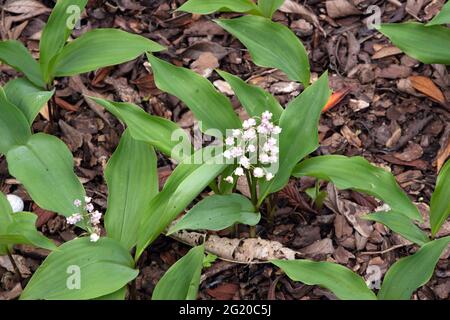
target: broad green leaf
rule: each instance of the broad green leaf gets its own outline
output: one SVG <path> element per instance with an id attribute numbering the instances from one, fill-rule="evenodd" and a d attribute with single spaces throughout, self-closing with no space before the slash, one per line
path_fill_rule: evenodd
<path id="1" fill-rule="evenodd" d="M 209 230 L 219 231 L 238 223 L 255 226 L 259 221 L 261 216 L 259 212 L 255 212 L 255 208 L 249 199 L 242 195 L 238 194 L 230 194 L 228 195 L 213 195 L 207 197 L 198 203 L 190 210 L 168 231 L 168 235 L 178 231 L 187 229 L 194 230 L 204 229 Z"/>
<path id="2" fill-rule="evenodd" d="M 258 7 L 250 0 L 190 0 L 185 3 L 179 8 L 177 10 L 191 13 L 200 14 L 208 14 L 219 11 L 232 12 L 241 12 L 239 13 L 249 12 L 254 10 L 258 11 Z"/>
<path id="3" fill-rule="evenodd" d="M 391 40 L 394 45 L 410 56 L 426 64 L 443 64 L 450 65 L 450 28 L 436 25 L 434 26 L 426 26 L 419 23 L 410 22 L 408 23 L 381 24 L 379 31 L 381 32 Z"/>
<path id="4" fill-rule="evenodd" d="M 5 195 L 1 192 L 0 193 L 0 234 L 2 234 L 6 233 L 7 228 L 10 223 L 12 222 L 12 218 L 11 216 L 13 212 L 10 204 Z M 6 255 L 7 253 L 8 246 L 0 244 L 0 255 Z"/>
<path id="5" fill-rule="evenodd" d="M 393 175 L 385 170 L 371 165 L 368 161 L 361 157 L 347 157 L 339 155 L 331 155 L 327 156 L 320 156 L 305 160 L 297 165 L 292 174 L 294 177 L 310 176 L 325 180 L 330 181 L 339 189 L 350 189 L 371 195 L 387 203 L 393 210 L 403 214 L 412 219 L 422 221 L 422 217 L 415 206 L 408 197 L 398 185 Z"/>
<path id="6" fill-rule="evenodd" d="M 88 97 L 105 108 L 128 126 L 131 136 L 137 140 L 147 142 L 168 156 L 180 161 L 184 157 L 173 151 L 179 147 L 187 152 L 184 156 L 189 156 L 191 153 L 191 145 L 189 136 L 175 123 L 164 118 L 150 115 L 136 105 L 129 103 L 114 102 L 94 97 Z"/>
<path id="7" fill-rule="evenodd" d="M 208 153 L 209 147 L 197 151 L 192 157 L 186 159 L 178 165 L 166 182 L 162 191 L 153 198 L 145 212 L 138 235 L 138 241 L 135 260 L 137 260 L 148 245 L 154 241 L 159 235 L 198 195 L 203 189 L 225 169 L 228 165 L 223 163 L 222 155 L 216 156 L 218 159 L 213 158 L 211 162 L 205 162 L 198 164 L 192 160 L 198 155 Z"/>
<path id="8" fill-rule="evenodd" d="M 50 250 L 54 250 L 58 247 L 49 239 L 36 230 L 35 224 L 38 217 L 33 213 L 27 212 L 18 212 L 11 215 L 13 221 L 8 225 L 5 232 L 0 232 L 0 244 L 14 245 L 15 244 L 29 244 L 33 245 L 37 247 L 44 248 Z"/>
<path id="9" fill-rule="evenodd" d="M 196 300 L 200 281 L 201 271 L 203 267 L 204 251 L 204 246 L 202 245 L 193 248 L 183 257 L 170 267 L 169 269 L 158 282 L 152 294 L 152 300 Z"/>
<path id="10" fill-rule="evenodd" d="M 443 251 L 447 248 L 450 243 L 450 237 L 447 237 L 431 241 L 424 245 L 413 255 L 400 259 L 390 268 L 386 274 L 381 288 L 378 294 L 378 298 L 382 300 L 409 300 L 414 291 L 428 282 L 432 276 L 436 265 Z"/>
<path id="11" fill-rule="evenodd" d="M 273 14 L 284 2 L 284 0 L 258 0 L 258 6 L 265 17 L 271 19 Z"/>
<path id="12" fill-rule="evenodd" d="M 156 84 L 159 89 L 175 96 L 185 103 L 192 111 L 201 125 L 200 129 L 204 132 L 209 129 L 219 130 L 224 137 L 227 129 L 241 128 L 241 122 L 234 111 L 229 99 L 217 91 L 209 81 L 193 71 L 185 68 L 175 66 L 153 56 L 148 54 L 147 56 L 152 68 L 154 75 Z M 217 136 L 218 132 L 209 134 Z"/>
<path id="13" fill-rule="evenodd" d="M 52 96 L 54 94 L 54 90 L 50 91 L 42 91 L 42 88 L 37 87 L 26 79 L 22 78 L 18 78 L 8 82 L 4 87 L 4 90 L 8 100 L 13 104 L 19 108 L 25 116 L 28 121 L 29 125 L 31 125 L 41 109 L 48 101 Z"/>
<path id="14" fill-rule="evenodd" d="M 120 64 L 134 59 L 145 52 L 151 52 L 164 50 L 164 47 L 144 37 L 117 29 L 95 29 L 84 34 L 64 47 L 58 55 L 52 65 L 52 73 L 56 76 L 70 76 L 95 70 L 103 67 Z"/>
<path id="15" fill-rule="evenodd" d="M 220 76 L 228 82 L 242 105 L 250 117 L 260 117 L 263 112 L 267 110 L 273 114 L 273 121 L 277 123 L 283 111 L 283 109 L 277 100 L 270 94 L 259 87 L 248 84 L 238 77 L 224 71 L 217 70 Z"/>
<path id="16" fill-rule="evenodd" d="M 269 19 L 257 16 L 244 16 L 233 19 L 226 19 L 214 20 L 218 24 L 241 41 L 246 46 L 250 53 L 255 64 L 263 67 L 278 68 L 284 72 L 293 80 L 302 82 L 305 87 L 309 85 L 310 77 L 310 68 L 307 53 L 303 45 L 291 30 L 285 26 L 278 23 L 273 22 Z"/>
<path id="17" fill-rule="evenodd" d="M 367 286 L 364 279 L 349 269 L 336 263 L 326 262 L 316 262 L 308 260 L 272 260 L 271 262 L 285 272 L 289 278 L 295 281 L 299 281 L 308 285 L 318 285 L 329 290 L 341 300 L 376 300 L 376 296 Z"/>
<path id="18" fill-rule="evenodd" d="M 127 287 L 125 285 L 124 287 L 112 293 L 98 297 L 97 297 L 92 300 L 125 300 L 127 291 Z"/>
<path id="19" fill-rule="evenodd" d="M 96 243 L 90 241 L 89 237 L 83 237 L 66 242 L 50 254 L 34 274 L 19 299 L 26 300 L 40 299 L 51 300 L 80 300 L 97 298 L 114 292 L 122 288 L 137 276 L 139 271 L 134 269 L 134 263 L 130 254 L 117 241 L 102 236 Z"/>
<path id="20" fill-rule="evenodd" d="M 15 146 L 26 143 L 31 135 L 31 131 L 27 120 L 24 115 L 20 110 L 20 109 L 7 100 L 4 90 L 0 86 L 0 154 L 5 154 Z"/>
<path id="21" fill-rule="evenodd" d="M 306 156 L 318 148 L 319 144 L 318 137 L 318 125 L 320 116 L 324 106 L 327 102 L 330 95 L 330 90 L 328 84 L 328 76 L 325 72 L 314 84 L 309 87 L 291 102 L 288 105 L 281 115 L 280 124 L 282 131 L 279 136 L 279 156 L 278 171 L 275 172 L 275 177 L 269 182 L 263 181 L 260 186 L 260 201 L 261 203 L 268 194 L 281 190 L 286 185 L 296 164 Z"/>
<path id="22" fill-rule="evenodd" d="M 421 246 L 430 241 L 428 237 L 410 218 L 399 212 L 393 211 L 387 212 L 380 212 L 360 217 L 367 220 L 375 221 L 383 224 L 393 231 L 399 234 L 403 237 Z"/>
<path id="23" fill-rule="evenodd" d="M 430 206 L 430 221 L 433 237 L 437 233 L 443 224 L 450 214 L 450 160 L 448 160 L 441 170 L 438 176 L 435 189 L 432 195 Z"/>
<path id="24" fill-rule="evenodd" d="M 36 85 L 40 87 L 45 87 L 45 85 L 41 71 L 38 63 L 31 55 L 21 42 L 14 40 L 9 40 L 5 41 L 0 41 L 0 61 L 4 62 L 20 72 L 24 73 L 27 78 Z"/>
<path id="25" fill-rule="evenodd" d="M 109 161 L 105 170 L 105 178 L 108 188 L 108 208 L 105 215 L 105 226 L 108 236 L 120 242 L 125 248 L 129 250 L 136 244 L 137 238 L 137 232 L 144 213 L 150 201 L 158 192 L 157 158 L 154 149 L 145 142 L 134 140 L 127 129 L 122 136 L 119 145 Z"/>
<path id="26" fill-rule="evenodd" d="M 48 83 L 52 80 L 49 73 L 50 65 L 52 61 L 62 49 L 74 27 L 75 27 L 88 1 L 86 0 L 58 0 L 42 32 L 39 48 L 40 50 L 40 66 L 46 83 Z"/>
<path id="27" fill-rule="evenodd" d="M 450 2 L 447 2 L 443 7 L 439 13 L 426 25 L 428 26 L 444 24 L 450 24 Z"/>
<path id="28" fill-rule="evenodd" d="M 26 144 L 11 149 L 7 154 L 7 159 L 9 172 L 23 184 L 33 200 L 42 208 L 53 211 L 66 216 L 68 216 L 81 211 L 73 203 L 75 199 L 84 200 L 85 192 L 83 187 L 74 172 L 73 167 L 73 158 L 71 152 L 63 142 L 56 137 L 42 133 L 38 133 L 31 136 Z"/>

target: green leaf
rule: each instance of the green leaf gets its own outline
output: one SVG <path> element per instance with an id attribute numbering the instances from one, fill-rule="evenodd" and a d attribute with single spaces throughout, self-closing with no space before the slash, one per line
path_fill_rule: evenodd
<path id="1" fill-rule="evenodd" d="M 444 24 L 450 24 L 450 2 L 447 2 L 443 7 L 439 13 L 426 25 L 428 26 Z"/>
<path id="2" fill-rule="evenodd" d="M 5 195 L 1 192 L 0 193 L 0 234 L 2 234 L 6 233 L 7 228 L 9 224 L 13 221 L 11 216 L 13 212 L 10 204 Z M 6 255 L 8 251 L 8 246 L 0 244 L 0 255 Z"/>
<path id="3" fill-rule="evenodd" d="M 279 103 L 273 96 L 259 87 L 253 85 L 249 85 L 238 77 L 224 71 L 217 70 L 220 76 L 228 82 L 242 105 L 250 117 L 260 117 L 263 112 L 267 110 L 273 114 L 273 122 L 278 122 L 283 110 L 282 106 Z"/>
<path id="4" fill-rule="evenodd" d="M 119 145 L 109 161 L 105 171 L 105 178 L 108 188 L 108 208 L 105 215 L 105 226 L 108 236 L 120 242 L 126 249 L 130 250 L 136 244 L 137 238 L 137 232 L 144 213 L 151 199 L 157 194 L 159 189 L 157 169 L 157 159 L 154 149 L 145 142 L 134 140 L 127 129 L 122 136 Z"/>
<path id="5" fill-rule="evenodd" d="M 280 121 L 280 127 L 283 129 L 279 136 L 279 156 L 278 171 L 275 172 L 275 177 L 269 182 L 261 182 L 260 189 L 260 202 L 262 202 L 267 195 L 282 189 L 287 183 L 296 164 L 307 155 L 319 147 L 318 134 L 318 125 L 321 113 L 324 106 L 327 102 L 330 95 L 330 90 L 328 84 L 328 76 L 325 72 L 315 83 L 306 89 L 288 105 L 282 114 Z"/>
<path id="6" fill-rule="evenodd" d="M 450 160 L 448 160 L 441 170 L 438 176 L 435 189 L 432 195 L 430 206 L 430 222 L 433 236 L 436 235 L 439 230 L 443 224 L 450 214 Z"/>
<path id="7" fill-rule="evenodd" d="M 273 22 L 269 19 L 257 16 L 244 16 L 239 18 L 214 20 L 218 24 L 241 41 L 246 46 L 250 53 L 255 64 L 263 67 L 278 68 L 284 72 L 293 80 L 302 82 L 305 87 L 309 85 L 310 77 L 310 68 L 307 53 L 303 45 L 291 30 L 285 26 L 278 23 Z"/>
<path id="8" fill-rule="evenodd" d="M 442 253 L 450 243 L 450 236 L 432 241 L 424 245 L 413 255 L 400 259 L 390 268 L 386 274 L 381 288 L 378 294 L 378 298 L 382 300 L 409 300 L 414 291 L 428 282 L 432 276 L 436 265 Z"/>
<path id="9" fill-rule="evenodd" d="M 241 13 L 248 12 L 255 10 L 258 11 L 258 7 L 250 0 L 207 0 L 209 1 L 201 0 L 190 0 L 185 3 L 179 8 L 177 10 L 191 13 L 200 14 L 208 14 L 219 11 L 220 12 L 224 11 L 237 12 Z"/>
<path id="10" fill-rule="evenodd" d="M 392 174 L 381 168 L 375 167 L 362 157 L 348 157 L 337 155 L 330 155 L 328 156 L 320 156 L 305 160 L 296 166 L 292 174 L 296 177 L 306 176 L 310 176 L 333 182 L 338 189 L 350 189 L 371 195 L 387 203 L 393 210 L 401 213 L 412 219 L 422 221 L 422 217 L 418 210 L 408 197 L 398 185 Z"/>
<path id="11" fill-rule="evenodd" d="M 218 257 L 216 255 L 209 253 L 204 257 L 202 264 L 204 269 L 205 268 L 210 268 L 215 261 L 216 261 Z"/>
<path id="12" fill-rule="evenodd" d="M 308 285 L 318 285 L 329 290 L 340 299 L 345 300 L 376 300 L 376 296 L 367 286 L 364 279 L 349 269 L 336 263 L 326 262 L 316 262 L 308 260 L 272 260 L 271 262 L 283 270 L 289 278 L 295 281 L 299 281 Z"/>
<path id="13" fill-rule="evenodd" d="M 192 111 L 201 125 L 200 129 L 204 132 L 209 129 L 213 129 L 220 130 L 222 135 L 226 135 L 226 129 L 241 128 L 241 122 L 234 111 L 229 99 L 217 91 L 213 85 L 208 80 L 191 70 L 173 65 L 148 54 L 147 56 L 152 68 L 154 75 L 156 84 L 159 89 L 175 96 L 185 103 Z M 217 133 L 211 133 L 210 135 L 217 136 Z"/>
<path id="14" fill-rule="evenodd" d="M 89 236 L 72 240 L 60 246 L 57 251 L 53 251 L 45 260 L 34 274 L 20 297 L 23 300 L 41 299 L 52 300 L 56 299 L 60 300 L 91 299 L 112 293 L 122 288 L 137 276 L 140 271 L 133 269 L 134 265 L 131 255 L 117 241 L 107 238 L 101 238 L 95 243 L 90 241 Z M 78 282 L 76 276 L 80 277 Z"/>
<path id="15" fill-rule="evenodd" d="M 29 128 L 28 122 L 23 113 L 14 105 L 8 101 L 3 88 L 0 87 L 0 154 L 5 154 L 15 146 L 26 143 L 31 135 L 30 126 Z"/>
<path id="16" fill-rule="evenodd" d="M 137 260 L 148 245 L 153 242 L 178 215 L 197 197 L 200 192 L 228 166 L 223 160 L 222 155 L 218 156 L 217 161 L 205 162 L 198 164 L 192 160 L 199 154 L 206 154 L 210 148 L 208 147 L 198 151 L 191 157 L 186 159 L 178 165 L 166 182 L 162 191 L 153 198 L 145 212 L 145 214 L 138 233 L 138 241 L 135 260 Z"/>
<path id="17" fill-rule="evenodd" d="M 25 116 L 28 121 L 29 125 L 31 125 L 41 109 L 48 101 L 52 96 L 54 94 L 54 90 L 50 91 L 42 91 L 42 88 L 37 87 L 26 79 L 22 78 L 18 78 L 8 82 L 4 87 L 4 90 L 8 100 L 13 104 L 19 108 Z"/>
<path id="18" fill-rule="evenodd" d="M 20 72 L 24 73 L 27 78 L 36 85 L 40 87 L 45 87 L 45 85 L 41 71 L 38 63 L 31 55 L 21 42 L 14 40 L 9 40 L 5 41 L 0 41 L 0 61 L 4 62 Z"/>
<path id="19" fill-rule="evenodd" d="M 71 153 L 65 144 L 60 140 L 53 136 L 39 133 L 31 136 L 26 144 L 11 149 L 7 154 L 7 159 L 9 172 L 23 184 L 34 201 L 42 208 L 59 213 L 68 216 L 81 211 L 73 203 L 76 198 L 84 201 L 85 193 L 84 189 L 73 170 L 73 158 Z"/>
<path id="20" fill-rule="evenodd" d="M 186 156 L 191 155 L 191 145 L 189 136 L 175 123 L 164 118 L 150 115 L 136 105 L 129 103 L 123 103 L 115 102 L 93 97 L 88 97 L 105 108 L 128 126 L 131 136 L 137 140 L 147 142 L 168 156 L 180 161 Z M 181 156 L 174 150 L 179 147 L 187 153 Z"/>
<path id="21" fill-rule="evenodd" d="M 127 291 L 127 287 L 125 286 L 120 289 L 112 293 L 98 297 L 97 297 L 92 300 L 125 300 L 126 295 Z"/>
<path id="22" fill-rule="evenodd" d="M 394 211 L 382 212 L 375 213 L 368 215 L 360 217 L 367 220 L 375 221 L 383 224 L 393 231 L 399 234 L 403 237 L 421 246 L 430 241 L 428 237 L 410 218 L 399 212 Z"/>
<path id="23" fill-rule="evenodd" d="M 196 300 L 197 296 L 204 256 L 204 246 L 202 245 L 193 248 L 183 257 L 174 264 L 169 269 L 158 282 L 153 292 L 152 300 Z"/>
<path id="24" fill-rule="evenodd" d="M 428 26 L 418 23 L 408 22 L 410 23 L 381 24 L 379 31 L 381 32 L 391 40 L 394 45 L 410 56 L 426 64 L 443 64 L 450 65 L 450 28 L 436 25 L 434 26 Z"/>
<path id="25" fill-rule="evenodd" d="M 190 210 L 168 231 L 168 235 L 178 231 L 187 229 L 194 230 L 204 229 L 209 230 L 219 231 L 238 223 L 254 226 L 259 222 L 261 216 L 259 212 L 255 212 L 255 208 L 249 199 L 242 195 L 238 194 L 230 194 L 228 195 L 215 195 L 209 196 L 198 203 Z"/>
<path id="26" fill-rule="evenodd" d="M 87 0 L 58 0 L 42 32 L 39 49 L 40 49 L 40 66 L 46 83 L 50 83 L 51 79 L 50 70 L 50 65 L 52 61 L 62 49 L 76 24 L 87 3 Z"/>
<path id="27" fill-rule="evenodd" d="M 95 70 L 103 67 L 120 64 L 134 59 L 145 52 L 152 52 L 166 49 L 159 44 L 144 37 L 117 29 L 95 29 L 84 34 L 64 47 L 54 61 L 52 69 L 55 76 L 70 76 Z"/>
<path id="28" fill-rule="evenodd" d="M 258 0 L 258 6 L 265 17 L 271 19 L 273 14 L 284 2 L 284 0 Z"/>
<path id="29" fill-rule="evenodd" d="M 37 247 L 44 248 L 49 250 L 53 250 L 57 249 L 56 245 L 49 239 L 36 230 L 35 224 L 38 217 L 33 213 L 27 212 L 20 212 L 12 214 L 13 220 L 7 227 L 5 232 L 0 232 L 0 244 L 14 245 L 15 244 L 29 244 L 33 245 Z"/>

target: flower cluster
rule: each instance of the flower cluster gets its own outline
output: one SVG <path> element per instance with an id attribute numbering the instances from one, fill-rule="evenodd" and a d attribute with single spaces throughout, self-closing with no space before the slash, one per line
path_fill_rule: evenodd
<path id="1" fill-rule="evenodd" d="M 89 221 L 90 225 L 89 231 L 91 232 L 90 239 L 92 242 L 96 242 L 100 237 L 100 230 L 99 226 L 102 215 L 102 213 L 97 210 L 94 210 L 93 204 L 91 203 L 92 199 L 91 197 L 85 197 L 85 204 L 84 208 L 87 214 L 75 213 L 70 216 L 66 218 L 66 222 L 71 225 L 74 225 L 85 219 Z M 76 199 L 73 203 L 78 209 L 82 206 L 82 202 L 80 199 Z"/>
<path id="2" fill-rule="evenodd" d="M 273 179 L 274 175 L 267 170 L 266 166 L 278 162 L 278 155 L 279 151 L 278 144 L 276 137 L 281 131 L 280 127 L 271 122 L 272 114 L 268 110 L 262 113 L 260 124 L 258 126 L 256 117 L 250 118 L 243 122 L 243 129 L 236 129 L 232 130 L 231 135 L 225 139 L 225 145 L 229 148 L 223 152 L 226 159 L 236 159 L 238 166 L 235 170 L 232 175 L 226 177 L 224 180 L 229 183 L 234 183 L 233 174 L 238 177 L 244 175 L 247 169 L 256 178 L 264 178 L 268 181 Z"/>

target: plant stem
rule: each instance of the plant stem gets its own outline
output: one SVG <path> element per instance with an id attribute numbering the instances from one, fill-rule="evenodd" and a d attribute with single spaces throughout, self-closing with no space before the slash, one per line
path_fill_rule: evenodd
<path id="1" fill-rule="evenodd" d="M 7 254 L 15 271 L 15 272 L 20 278 L 20 280 L 24 279 L 15 261 L 9 248 L 7 248 Z"/>
<path id="2" fill-rule="evenodd" d="M 209 186 L 211 189 L 215 194 L 221 194 L 221 193 L 218 187 L 216 180 L 213 180 L 209 185 Z"/>
<path id="3" fill-rule="evenodd" d="M 268 196 L 270 197 L 266 198 L 267 214 L 268 221 L 270 225 L 272 225 L 274 220 L 274 207 L 272 201 L 272 196 Z"/>
<path id="4" fill-rule="evenodd" d="M 253 179 L 248 171 L 247 170 L 246 175 L 246 176 L 249 187 L 251 194 L 251 200 L 255 207 L 255 213 L 257 213 L 259 208 L 258 207 L 257 191 L 256 188 L 257 181 Z M 250 226 L 249 232 L 249 236 L 252 238 L 256 238 L 256 226 Z"/>

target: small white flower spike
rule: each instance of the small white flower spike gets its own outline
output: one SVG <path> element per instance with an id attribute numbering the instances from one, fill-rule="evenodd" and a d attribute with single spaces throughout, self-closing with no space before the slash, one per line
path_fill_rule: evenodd
<path id="1" fill-rule="evenodd" d="M 235 175 L 238 176 L 242 176 L 244 175 L 244 171 L 242 167 L 237 167 L 234 172 Z"/>
<path id="2" fill-rule="evenodd" d="M 269 172 L 270 173 L 267 173 L 265 178 L 266 178 L 267 181 L 269 181 L 273 179 L 274 175 L 273 174 Z"/>
<path id="3" fill-rule="evenodd" d="M 100 236 L 96 233 L 92 233 L 90 236 L 90 241 L 93 242 L 97 242 L 99 240 Z"/>
<path id="4" fill-rule="evenodd" d="M 75 225 L 76 224 L 83 219 L 83 218 L 80 213 L 76 213 L 66 218 L 66 220 L 67 224 L 71 225 Z"/>
<path id="5" fill-rule="evenodd" d="M 228 177 L 224 178 L 224 182 L 225 181 L 231 184 L 235 181 L 234 180 L 232 176 L 226 176 Z"/>
<path id="6" fill-rule="evenodd" d="M 79 199 L 75 199 L 77 200 L 74 200 L 73 204 L 77 207 L 80 207 L 82 205 L 82 201 Z"/>
<path id="7" fill-rule="evenodd" d="M 9 202 L 13 212 L 15 213 L 18 212 L 22 212 L 24 209 L 24 203 L 22 199 L 16 195 L 12 194 L 8 194 L 6 197 Z"/>
<path id="8" fill-rule="evenodd" d="M 92 197 L 90 197 L 86 196 L 85 198 L 85 202 L 88 203 L 90 203 L 92 201 Z"/>
<path id="9" fill-rule="evenodd" d="M 225 144 L 228 146 L 230 146 L 234 144 L 234 138 L 232 137 L 227 137 L 225 141 Z"/>
<path id="10" fill-rule="evenodd" d="M 254 168 L 253 172 L 253 176 L 257 178 L 260 178 L 264 176 L 264 170 L 262 169 L 263 168 L 258 167 Z"/>

